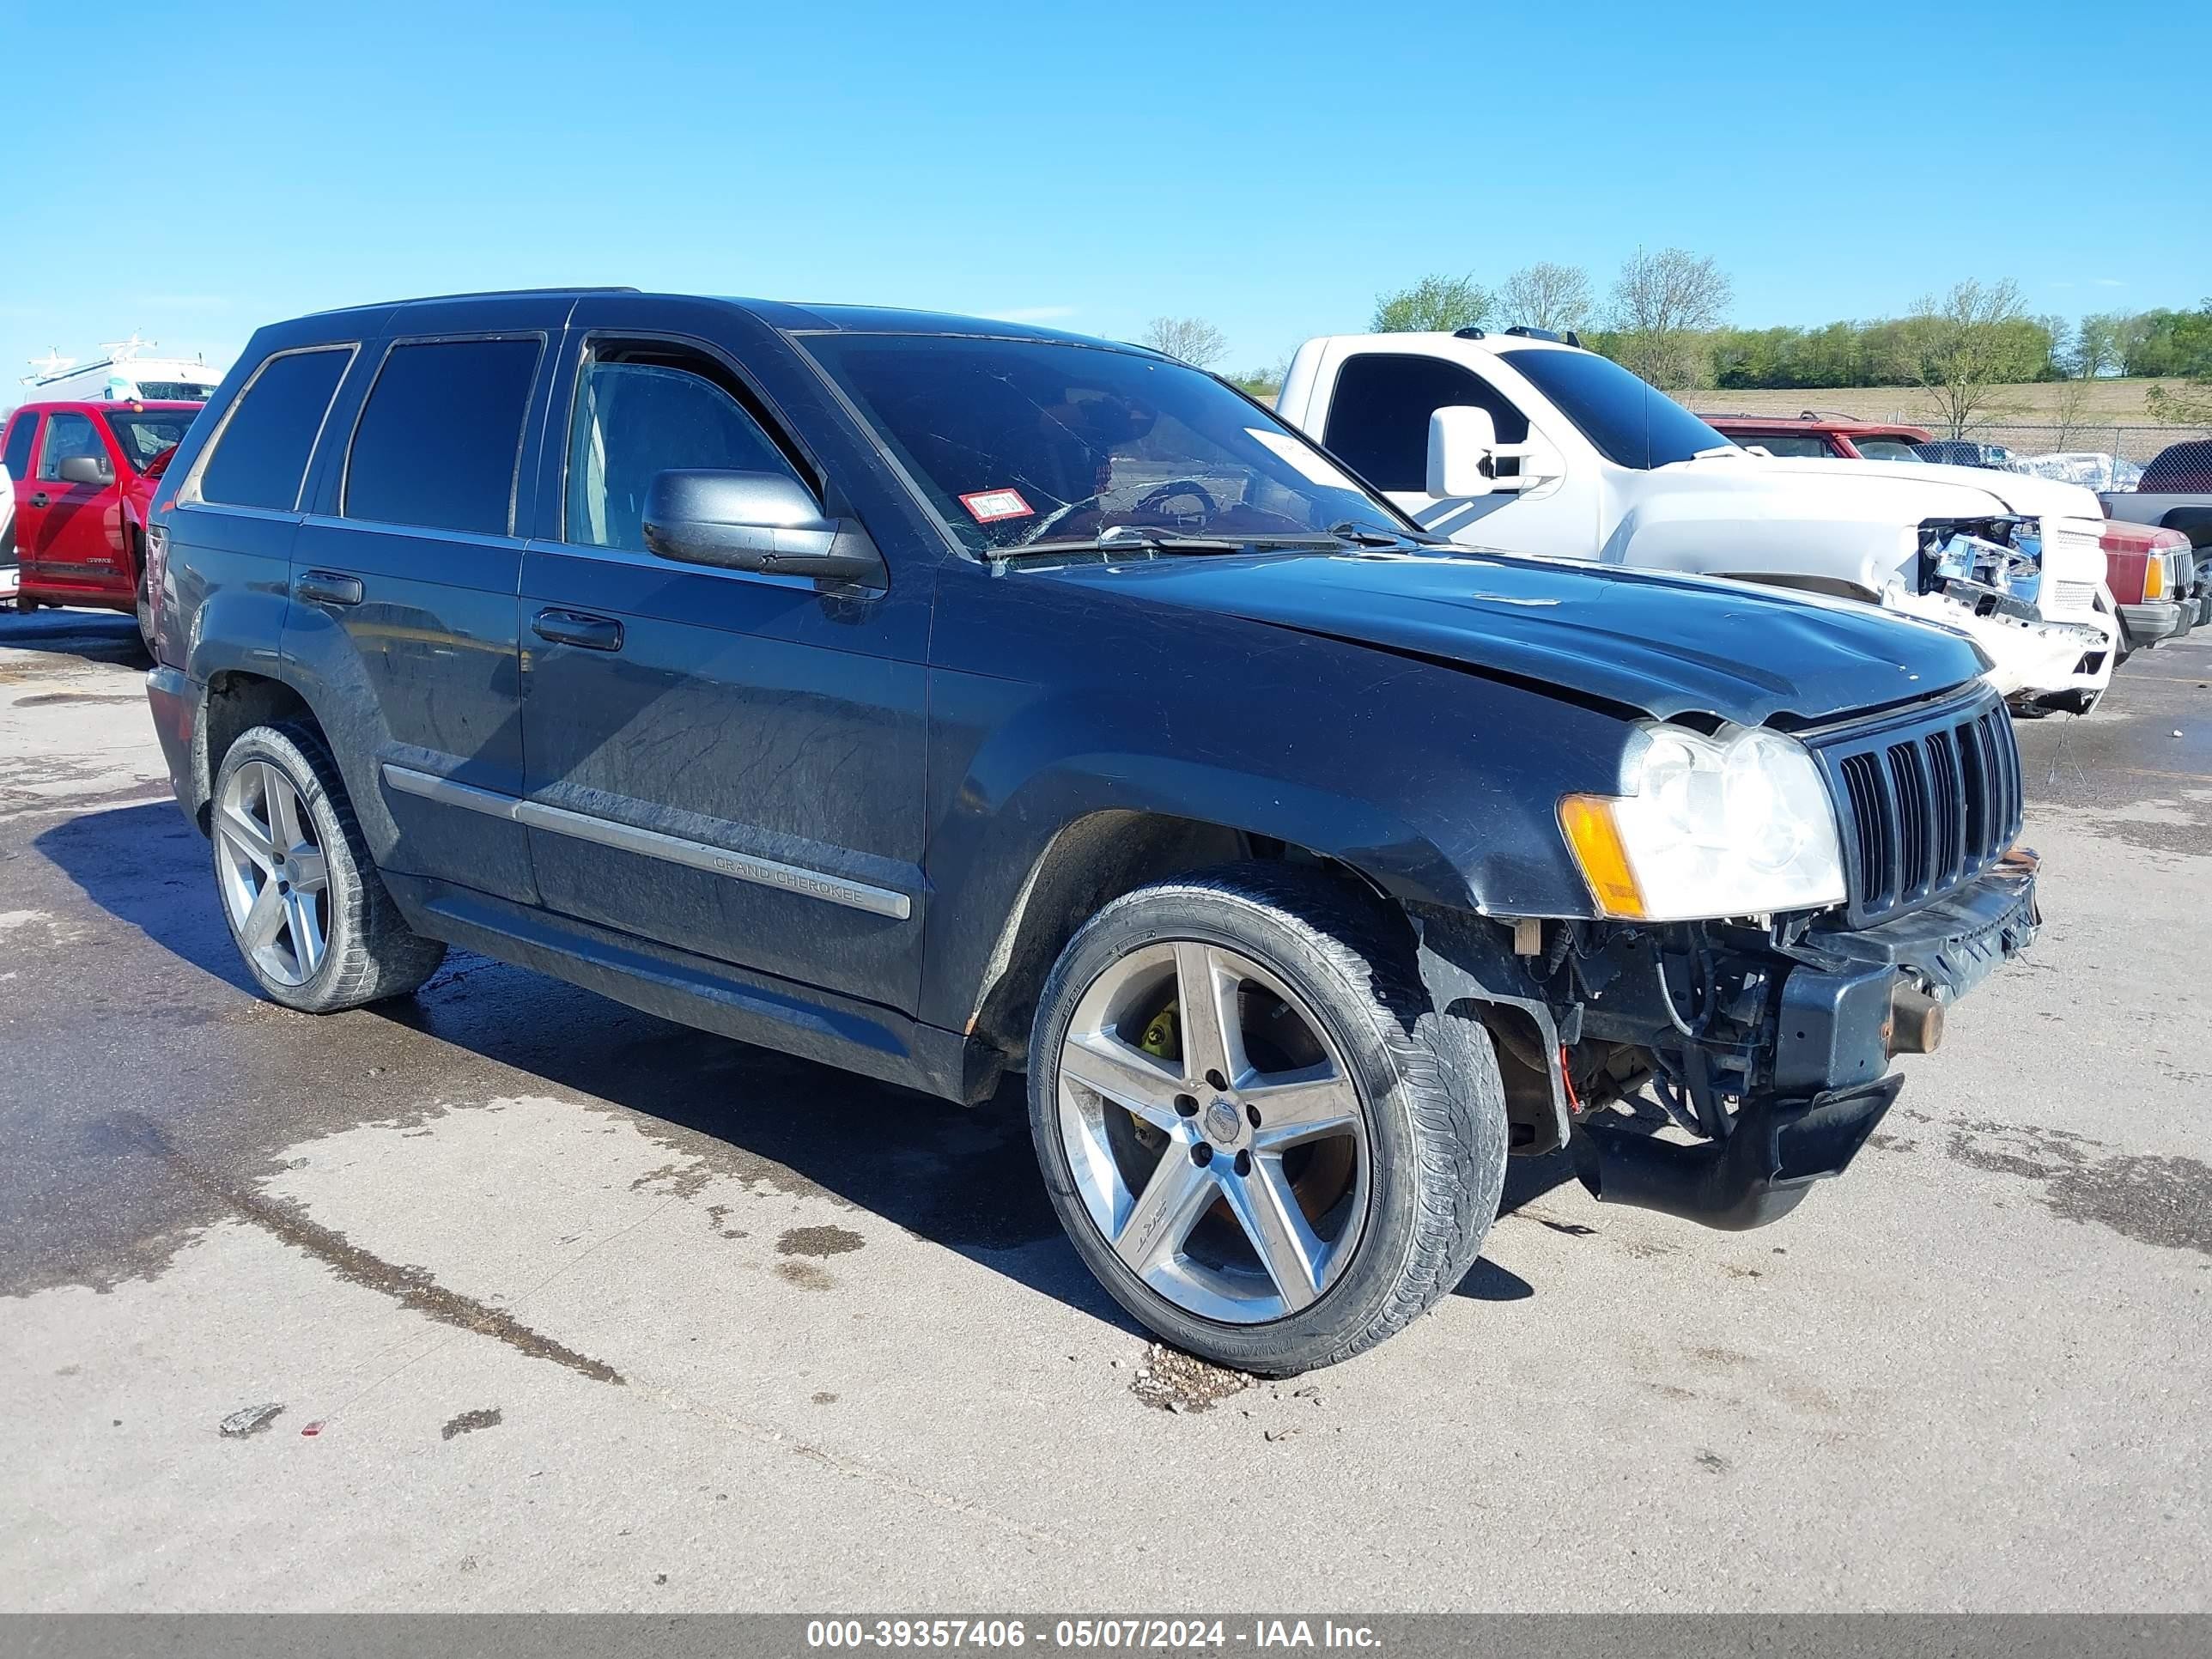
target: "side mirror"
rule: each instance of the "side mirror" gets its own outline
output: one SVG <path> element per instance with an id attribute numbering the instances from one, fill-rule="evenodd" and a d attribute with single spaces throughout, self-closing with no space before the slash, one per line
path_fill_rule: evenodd
<path id="1" fill-rule="evenodd" d="M 1495 483 L 1492 455 L 1498 446 L 1494 421 L 1488 410 L 1474 406 L 1448 406 L 1434 410 L 1430 420 L 1426 468 L 1426 494 L 1435 497 L 1456 498 L 1486 495 L 1492 491 Z"/>
<path id="2" fill-rule="evenodd" d="M 81 455 L 64 458 L 58 464 L 58 475 L 60 481 L 76 485 L 104 486 L 114 482 L 112 464 L 101 457 Z"/>
<path id="3" fill-rule="evenodd" d="M 884 561 L 864 530 L 850 520 L 824 519 L 812 495 L 795 480 L 781 474 L 716 471 L 667 471 L 656 475 L 647 492 L 641 526 L 646 546 L 663 559 L 738 570 L 807 576 L 838 582 L 888 586 Z"/>

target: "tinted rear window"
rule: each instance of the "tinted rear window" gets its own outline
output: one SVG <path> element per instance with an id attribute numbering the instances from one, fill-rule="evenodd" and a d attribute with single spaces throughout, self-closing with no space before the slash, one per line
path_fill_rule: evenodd
<path id="1" fill-rule="evenodd" d="M 1701 452 L 1729 447 L 1729 441 L 1676 401 L 1608 359 L 1586 350 L 1523 348 L 1499 353 L 1502 358 L 1553 401 L 1606 458 L 1620 465 L 1646 470 L 1691 459 Z"/>
<path id="2" fill-rule="evenodd" d="M 1821 436 L 1802 434 L 1735 434 L 1734 441 L 1741 446 L 1759 447 L 1778 457 L 1828 457 L 1834 453 L 1827 441 Z"/>
<path id="3" fill-rule="evenodd" d="M 489 535 L 508 533 L 523 421 L 542 345 L 534 338 L 399 344 L 390 351 L 360 418 L 349 454 L 342 513 L 344 517 Z"/>
<path id="4" fill-rule="evenodd" d="M 2188 493 L 2212 491 L 2212 441 L 2198 440 L 2173 444 L 2160 452 L 2147 467 L 2136 488 L 2142 493 Z"/>
<path id="5" fill-rule="evenodd" d="M 198 482 L 198 497 L 210 503 L 288 510 L 296 507 L 308 458 L 352 351 L 350 346 L 289 354 L 270 360 L 249 386 L 218 435 Z"/>

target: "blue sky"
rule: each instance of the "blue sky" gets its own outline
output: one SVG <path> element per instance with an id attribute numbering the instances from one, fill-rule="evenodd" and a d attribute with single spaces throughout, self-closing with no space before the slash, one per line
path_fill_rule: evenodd
<path id="1" fill-rule="evenodd" d="M 1158 313 L 1202 316 L 1229 333 L 1231 368 L 1277 362 L 1308 334 L 1363 326 L 1376 293 L 1440 270 L 1489 282 L 1540 258 L 1586 264 L 1602 284 L 1638 243 L 1712 253 L 1735 280 L 1735 320 L 1753 325 L 1893 313 L 1961 277 L 2015 277 L 2039 313 L 2193 304 L 2212 290 L 2212 131 L 2159 82 L 2212 51 L 2212 9 L 2160 1 L 2094 10 L 2043 3 L 1982 7 L 1325 5 L 738 5 L 670 0 L 630 13 L 555 4 L 268 8 L 171 4 L 8 9 L 0 59 L 44 67 L 0 92 L 15 165 L 0 203 L 0 406 L 13 401 L 24 359 L 52 345 L 76 357 L 136 328 L 172 349 L 234 350 L 258 322 L 330 305 L 427 292 L 584 281 L 794 299 L 872 301 L 1029 317 L 1123 338 Z"/>

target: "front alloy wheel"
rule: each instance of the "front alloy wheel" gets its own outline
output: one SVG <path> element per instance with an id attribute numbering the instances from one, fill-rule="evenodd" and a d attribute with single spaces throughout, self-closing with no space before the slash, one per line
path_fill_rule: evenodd
<path id="1" fill-rule="evenodd" d="M 1314 1012 L 1267 969 L 1238 952 L 1196 939 L 1146 947 L 1117 959 L 1090 985 L 1061 1046 L 1058 1073 L 1060 1128 L 1089 1218 L 1132 1273 L 1181 1309 L 1236 1324 L 1267 1322 L 1308 1307 L 1334 1283 L 1355 1251 L 1364 1216 L 1370 1152 L 1360 1094 Z"/>
<path id="2" fill-rule="evenodd" d="M 1414 968 L 1412 928 L 1402 914 L 1346 880 L 1313 867 L 1263 862 L 1161 882 L 1116 898 L 1076 933 L 1042 992 L 1029 1049 L 1030 1125 L 1047 1186 L 1079 1254 L 1122 1307 L 1170 1342 L 1224 1365 L 1279 1376 L 1346 1358 L 1400 1329 L 1457 1284 L 1475 1259 L 1502 1191 L 1507 1134 L 1503 1089 L 1487 1035 L 1477 1022 L 1435 1011 Z"/>

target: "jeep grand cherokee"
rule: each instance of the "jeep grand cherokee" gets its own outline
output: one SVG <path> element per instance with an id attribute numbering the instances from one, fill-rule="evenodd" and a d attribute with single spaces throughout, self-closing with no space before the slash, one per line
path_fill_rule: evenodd
<path id="1" fill-rule="evenodd" d="M 1322 449 L 1224 383 L 1153 352 L 1006 324 L 883 310 L 571 290 L 424 300 L 323 313 L 261 330 L 168 468 L 151 530 L 159 657 L 149 694 L 179 802 L 210 839 L 217 896 L 254 979 L 277 1002 L 322 1012 L 408 994 L 456 945 L 553 974 L 666 1017 L 971 1103 L 1022 1072 L 1042 1177 L 1082 1258 L 1125 1308 L 1168 1340 L 1224 1364 L 1279 1374 L 1345 1358 L 1405 1326 L 1468 1271 L 1498 1207 L 1506 1158 L 1570 1146 L 1597 1195 L 1733 1228 L 1769 1220 L 1850 1161 L 1897 1093 L 1892 1054 L 1932 1047 L 1947 1004 L 2033 938 L 2036 914 L 2013 732 L 1968 640 L 1873 610 L 1699 579 L 1489 556 L 1437 544 Z"/>

